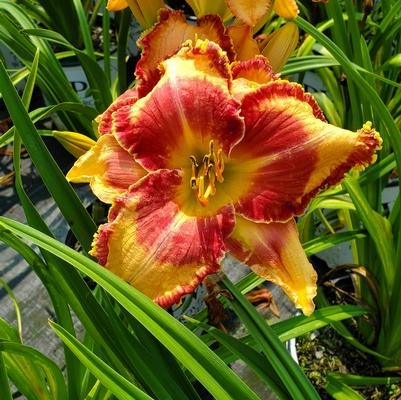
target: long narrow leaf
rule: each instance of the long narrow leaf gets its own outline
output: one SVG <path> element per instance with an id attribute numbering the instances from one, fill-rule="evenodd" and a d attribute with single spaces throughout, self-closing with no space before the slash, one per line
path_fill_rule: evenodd
<path id="1" fill-rule="evenodd" d="M 4 100 L 13 121 L 20 134 L 24 144 L 28 151 L 46 186 L 56 202 L 77 238 L 78 238 L 84 249 L 88 251 L 91 247 L 93 234 L 96 230 L 96 227 L 89 215 L 70 185 L 68 184 L 63 175 L 38 134 L 23 105 L 21 100 L 11 82 L 1 61 L 0 62 L 0 85 L 2 88 Z"/>
<path id="2" fill-rule="evenodd" d="M 242 360 L 271 388 L 280 399 L 288 399 L 290 396 L 284 384 L 280 384 L 280 380 L 275 373 L 274 369 L 270 368 L 269 362 L 258 352 L 245 344 L 241 341 L 225 333 L 220 330 L 199 321 L 189 318 L 185 319 L 206 331 L 214 338 L 224 346 L 232 353 Z"/>
<path id="3" fill-rule="evenodd" d="M 0 394 L 2 399 L 7 400 L 12 400 L 12 396 L 10 390 L 6 369 L 2 352 L 0 350 Z"/>
<path id="4" fill-rule="evenodd" d="M 50 322 L 52 328 L 61 339 L 71 350 L 76 356 L 102 383 L 106 387 L 117 396 L 121 400 L 129 399 L 148 400 L 153 399 L 140 389 L 119 374 L 112 368 L 83 345 L 58 324 Z"/>
<path id="5" fill-rule="evenodd" d="M 20 236 L 29 240 L 69 263 L 94 280 L 108 292 L 176 356 L 179 361 L 218 399 L 257 399 L 256 395 L 203 343 L 191 332 L 183 327 L 179 322 L 141 293 L 106 269 L 100 266 L 93 261 L 46 235 L 22 224 L 4 217 L 0 217 L 0 224 Z"/>
<path id="6" fill-rule="evenodd" d="M 259 344 L 262 350 L 277 374 L 293 398 L 319 399 L 318 394 L 310 382 L 303 373 L 299 366 L 296 364 L 278 338 L 273 332 L 272 329 L 262 317 L 230 281 L 223 279 L 219 284 L 229 291 L 234 297 L 233 301 L 228 300 L 230 305 Z"/>
<path id="7" fill-rule="evenodd" d="M 28 360 L 34 369 L 41 368 L 46 378 L 45 383 L 52 398 L 59 400 L 67 400 L 67 392 L 63 376 L 60 369 L 58 367 L 54 362 L 32 347 L 26 346 L 19 343 L 0 341 L 0 350 L 1 352 L 19 355 Z"/>
<path id="8" fill-rule="evenodd" d="M 350 387 L 343 382 L 332 375 L 328 374 L 327 377 L 327 383 L 324 389 L 336 400 L 365 400 L 362 396 Z"/>

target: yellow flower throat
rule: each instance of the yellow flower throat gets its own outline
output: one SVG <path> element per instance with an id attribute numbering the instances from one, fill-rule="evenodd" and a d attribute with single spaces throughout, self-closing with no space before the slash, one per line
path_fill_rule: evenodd
<path id="1" fill-rule="evenodd" d="M 224 170 L 224 165 L 223 152 L 221 148 L 216 152 L 215 152 L 213 140 L 209 141 L 209 153 L 204 156 L 201 165 L 198 164 L 196 157 L 192 155 L 189 157 L 192 163 L 192 176 L 190 180 L 190 185 L 200 204 L 205 207 L 208 204 L 210 196 L 214 196 L 216 192 L 216 180 L 221 184 L 224 180 L 222 173 Z"/>

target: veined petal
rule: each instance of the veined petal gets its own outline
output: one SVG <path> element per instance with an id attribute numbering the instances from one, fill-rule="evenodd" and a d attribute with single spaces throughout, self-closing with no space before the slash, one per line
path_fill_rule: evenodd
<path id="1" fill-rule="evenodd" d="M 286 63 L 291 54 L 297 46 L 299 38 L 299 30 L 297 25 L 292 22 L 288 22 L 279 29 L 267 37 L 263 40 L 261 40 L 259 45 L 260 51 L 269 61 L 275 72 L 279 72 Z"/>
<path id="2" fill-rule="evenodd" d="M 251 0 L 227 0 L 227 3 L 232 13 L 247 25 L 254 26 L 258 21 L 261 18 L 269 11 L 271 4 L 271 0 L 257 0 L 259 1 Z"/>
<path id="3" fill-rule="evenodd" d="M 121 147 L 112 135 L 105 135 L 100 137 L 94 146 L 87 152 L 77 160 L 66 176 L 67 180 L 76 183 L 80 183 L 89 182 L 93 193 L 101 200 L 107 203 L 111 203 L 115 197 L 122 194 L 127 191 L 129 186 L 133 184 L 147 173 L 137 164 L 129 153 Z"/>
<path id="4" fill-rule="evenodd" d="M 239 114 L 239 103 L 231 97 L 229 90 L 231 79 L 228 60 L 225 54 L 216 44 L 206 41 L 199 41 L 194 48 L 189 44 L 181 49 L 177 55 L 166 60 L 163 64 L 164 75 L 149 95 L 139 100 L 132 106 L 123 107 L 113 114 L 114 123 L 113 132 L 122 146 L 131 153 L 146 170 L 156 170 L 162 168 L 190 168 L 191 164 L 189 157 L 193 155 L 198 159 L 208 152 L 210 140 L 214 140 L 216 149 L 221 148 L 227 156 L 234 144 L 242 138 L 244 126 Z"/>
<path id="5" fill-rule="evenodd" d="M 226 32 L 224 25 L 220 17 L 216 15 L 209 15 L 199 18 L 196 25 L 191 25 L 186 22 L 185 16 L 182 11 L 176 11 L 165 9 L 161 9 L 160 14 L 159 21 L 151 31 L 138 40 L 138 46 L 143 49 L 141 58 L 136 67 L 136 75 L 139 81 L 138 88 L 140 97 L 144 96 L 151 90 L 161 77 L 158 67 L 161 62 L 167 58 L 172 56 L 181 48 L 182 44 L 188 40 L 196 41 L 196 39 L 207 39 L 216 43 L 226 52 L 230 60 L 234 59 L 235 55 L 230 38 Z"/>
<path id="6" fill-rule="evenodd" d="M 258 275 L 280 286 L 294 303 L 296 307 L 301 309 L 305 315 L 311 315 L 314 310 L 313 299 L 316 295 L 316 288 L 317 275 L 312 266 L 309 262 L 299 240 L 297 228 L 294 220 L 292 219 L 285 223 L 256 223 L 237 216 L 235 229 L 226 242 L 228 248 L 234 257 L 245 263 Z"/>
<path id="7" fill-rule="evenodd" d="M 228 28 L 228 33 L 233 43 L 235 52 L 237 56 L 237 60 L 240 61 L 251 59 L 260 53 L 258 44 L 253 38 L 252 30 L 250 26 L 246 25 L 233 25 Z"/>
<path id="8" fill-rule="evenodd" d="M 122 10 L 128 7 L 128 5 L 127 0 L 108 0 L 107 7 L 108 10 L 112 12 L 117 12 Z"/>
<path id="9" fill-rule="evenodd" d="M 274 80 L 279 79 L 279 75 L 273 73 L 272 67 L 266 58 L 262 55 L 258 55 L 252 59 L 235 64 L 232 68 L 233 82 L 233 93 L 236 99 L 241 100 L 245 94 L 255 90 L 260 87 L 260 85 L 266 84 Z"/>
<path id="10" fill-rule="evenodd" d="M 274 11 L 281 17 L 288 19 L 292 19 L 297 17 L 299 13 L 299 10 L 295 0 L 275 0 L 274 3 Z"/>
<path id="11" fill-rule="evenodd" d="M 156 23 L 159 9 L 162 9 L 165 5 L 163 0 L 126 0 L 135 18 L 140 25 L 143 29 L 147 29 L 153 26 L 154 23 Z"/>
<path id="12" fill-rule="evenodd" d="M 317 104 L 310 94 L 305 93 L 300 85 L 284 81 L 274 81 L 246 95 L 242 101 L 242 114 L 245 120 L 246 130 L 243 140 L 232 149 L 231 162 L 235 167 L 235 174 L 242 183 L 243 192 L 236 205 L 237 212 L 254 221 L 285 221 L 294 216 L 302 213 L 310 200 L 318 190 L 338 183 L 351 168 L 365 166 L 375 161 L 375 151 L 381 146 L 381 137 L 367 124 L 357 132 L 345 130 L 326 123 L 324 117 Z M 234 193 L 230 196 L 234 198 L 239 194 Z"/>
<path id="13" fill-rule="evenodd" d="M 202 16 L 214 14 L 218 14 L 224 21 L 228 20 L 232 15 L 227 5 L 226 0 L 212 0 L 214 1 L 206 0 L 185 0 L 190 6 L 198 18 Z"/>
<path id="14" fill-rule="evenodd" d="M 121 95 L 100 115 L 96 117 L 96 121 L 99 125 L 98 127 L 98 131 L 100 135 L 111 134 L 112 132 L 112 116 L 113 112 L 127 105 L 133 105 L 138 100 L 138 96 L 136 86 L 135 88 L 129 89 Z"/>
<path id="15" fill-rule="evenodd" d="M 182 184 L 181 174 L 176 170 L 160 170 L 149 174 L 135 185 L 131 187 L 126 195 L 117 199 L 109 214 L 109 223 L 101 226 L 94 240 L 94 246 L 91 252 L 104 266 L 164 307 L 168 307 L 177 302 L 184 295 L 193 291 L 207 275 L 218 271 L 221 259 L 225 253 L 224 239 L 234 228 L 234 216 L 232 206 L 226 207 L 214 216 L 203 218 L 189 217 L 182 212 L 175 200 L 176 189 Z"/>

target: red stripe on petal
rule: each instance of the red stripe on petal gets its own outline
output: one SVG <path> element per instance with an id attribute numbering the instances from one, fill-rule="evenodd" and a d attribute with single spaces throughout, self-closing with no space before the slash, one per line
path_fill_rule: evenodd
<path id="1" fill-rule="evenodd" d="M 323 122 L 322 113 L 309 95 L 304 93 L 299 85 L 278 81 L 266 85 L 245 96 L 242 103 L 242 114 L 245 118 L 246 132 L 243 140 L 233 149 L 231 162 L 235 165 L 236 173 L 245 189 L 239 197 L 237 192 L 232 194 L 232 198 L 238 199 L 236 206 L 237 212 L 254 221 L 285 221 L 294 216 L 302 213 L 312 197 L 321 189 L 339 182 L 347 171 L 356 166 L 364 166 L 374 161 L 374 153 L 380 145 L 379 135 L 369 127 L 357 132 L 347 131 Z"/>
<path id="2" fill-rule="evenodd" d="M 100 263 L 150 297 L 164 307 L 170 306 L 178 301 L 182 295 L 192 292 L 207 275 L 217 271 L 225 251 L 224 239 L 232 230 L 234 226 L 233 206 L 227 206 L 213 216 L 201 218 L 186 216 L 181 210 L 175 199 L 177 189 L 182 183 L 181 174 L 175 170 L 160 170 L 150 174 L 132 187 L 126 195 L 117 199 L 111 210 L 108 224 L 101 226 L 94 242 L 94 247 L 91 254 L 98 258 Z"/>
<path id="3" fill-rule="evenodd" d="M 176 55 L 162 63 L 165 72 L 163 77 L 149 95 L 141 99 L 132 107 L 123 107 L 113 114 L 114 123 L 113 132 L 122 146 L 128 150 L 143 167 L 149 170 L 156 170 L 162 168 L 181 168 L 190 167 L 189 156 L 194 155 L 198 157 L 207 154 L 210 140 L 214 140 L 217 149 L 221 147 L 227 155 L 233 146 L 243 137 L 243 120 L 239 115 L 239 104 L 231 95 L 229 91 L 230 78 L 228 60 L 217 45 L 206 41 L 199 41 L 195 48 L 185 47 Z"/>

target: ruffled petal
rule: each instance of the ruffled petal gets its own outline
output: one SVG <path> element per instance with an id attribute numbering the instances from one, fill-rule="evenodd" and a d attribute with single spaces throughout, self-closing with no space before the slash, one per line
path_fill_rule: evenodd
<path id="1" fill-rule="evenodd" d="M 126 0 L 135 18 L 140 25 L 143 29 L 147 29 L 153 26 L 154 23 L 156 23 L 159 9 L 162 9 L 165 5 L 163 0 Z"/>
<path id="2" fill-rule="evenodd" d="M 275 0 L 274 3 L 274 11 L 281 17 L 288 19 L 292 19 L 297 17 L 299 13 L 299 10 L 295 0 Z"/>
<path id="3" fill-rule="evenodd" d="M 233 82 L 233 88 L 232 90 L 234 95 L 237 100 L 241 100 L 245 94 L 255 90 L 261 86 L 279 78 L 279 74 L 274 74 L 272 67 L 266 58 L 261 55 L 255 56 L 255 58 L 235 64 L 232 68 Z"/>
<path id="4" fill-rule="evenodd" d="M 239 115 L 239 103 L 231 97 L 229 90 L 231 82 L 228 60 L 225 54 L 216 44 L 206 41 L 199 41 L 194 48 L 189 44 L 181 49 L 177 55 L 170 58 L 163 63 L 164 75 L 149 95 L 141 99 L 133 106 L 126 106 L 113 113 L 113 133 L 124 148 L 134 155 L 136 160 L 147 170 L 183 168 L 191 166 L 190 156 L 201 157 L 208 152 L 210 140 L 214 140 L 216 149 L 221 148 L 228 155 L 234 144 L 242 138 L 244 126 L 242 119 Z"/>
<path id="5" fill-rule="evenodd" d="M 317 275 L 312 266 L 309 262 L 299 240 L 297 228 L 293 219 L 285 223 L 256 223 L 237 216 L 236 226 L 233 232 L 226 241 L 226 245 L 234 257 L 245 263 L 258 275 L 280 286 L 294 303 L 296 307 L 301 309 L 305 315 L 311 315 L 314 310 L 313 299 L 316 295 L 316 288 Z"/>
<path id="6" fill-rule="evenodd" d="M 288 22 L 273 33 L 264 38 L 263 35 L 259 36 L 259 45 L 260 51 L 269 61 L 275 72 L 279 72 L 283 68 L 291 54 L 295 49 L 298 43 L 299 37 L 299 30 L 297 25 L 292 22 Z"/>
<path id="7" fill-rule="evenodd" d="M 338 183 L 351 168 L 365 166 L 375 161 L 375 151 L 381 146 L 381 137 L 367 123 L 362 130 L 355 132 L 345 130 L 326 123 L 324 117 L 317 104 L 310 94 L 305 93 L 300 85 L 284 81 L 274 81 L 244 96 L 242 103 L 242 114 L 245 120 L 246 130 L 243 140 L 231 151 L 231 162 L 235 167 L 238 182 L 242 182 L 243 194 L 236 205 L 237 212 L 254 221 L 285 221 L 295 215 L 302 214 L 310 200 L 319 190 Z M 234 192 L 232 198 L 238 195 Z"/>
<path id="8" fill-rule="evenodd" d="M 216 14 L 220 16 L 224 21 L 228 20 L 232 15 L 227 5 L 226 0 L 212 0 L 214 1 L 206 0 L 185 0 L 190 6 L 198 18 L 207 15 Z"/>
<path id="9" fill-rule="evenodd" d="M 112 135 L 105 135 L 100 137 L 96 143 L 91 149 L 78 159 L 68 173 L 66 177 L 70 182 L 79 183 L 89 182 L 93 192 L 102 202 L 111 203 L 115 197 L 122 194 L 127 191 L 129 186 L 133 184 L 146 174 L 145 170 L 136 163 L 131 155 L 121 147 Z"/>
<path id="10" fill-rule="evenodd" d="M 247 25 L 254 26 L 258 21 L 261 18 L 269 11 L 271 4 L 271 0 L 257 0 L 259 1 L 251 0 L 227 0 L 227 3 L 232 13 Z"/>
<path id="11" fill-rule="evenodd" d="M 112 132 L 112 116 L 113 112 L 127 105 L 133 105 L 138 100 L 137 87 L 129 89 L 121 95 L 100 115 L 95 119 L 98 124 L 98 131 L 100 135 L 111 134 Z"/>
<path id="12" fill-rule="evenodd" d="M 260 53 L 258 43 L 253 39 L 252 28 L 247 25 L 233 25 L 228 28 L 228 33 L 233 43 L 235 52 L 237 57 L 235 58 L 239 61 L 248 60 L 254 57 Z"/>
<path id="13" fill-rule="evenodd" d="M 234 215 L 232 206 L 226 207 L 214 216 L 203 218 L 190 217 L 182 213 L 175 199 L 176 190 L 182 183 L 181 174 L 176 170 L 160 170 L 148 175 L 131 188 L 125 196 L 117 198 L 109 214 L 109 223 L 101 226 L 95 236 L 94 245 L 91 254 L 96 257 L 101 264 L 145 294 L 163 307 L 168 307 L 179 301 L 182 296 L 193 291 L 207 275 L 218 271 L 225 251 L 224 240 L 234 227 Z"/>
<path id="14" fill-rule="evenodd" d="M 160 14 L 159 21 L 151 31 L 138 40 L 138 46 L 143 49 L 141 58 L 137 64 L 136 69 L 136 75 L 139 81 L 138 86 L 138 92 L 141 97 L 146 95 L 155 85 L 161 77 L 161 73 L 158 67 L 161 62 L 167 58 L 172 56 L 181 48 L 182 44 L 188 40 L 196 41 L 196 39 L 207 39 L 216 43 L 226 52 L 230 60 L 234 59 L 235 55 L 230 38 L 226 32 L 224 25 L 221 19 L 218 15 L 209 15 L 199 18 L 196 25 L 187 24 L 183 11 L 176 11 L 165 9 L 161 9 Z"/>
<path id="15" fill-rule="evenodd" d="M 128 5 L 127 0 L 108 0 L 107 7 L 108 10 L 112 12 L 117 12 L 122 10 L 128 7 Z"/>

